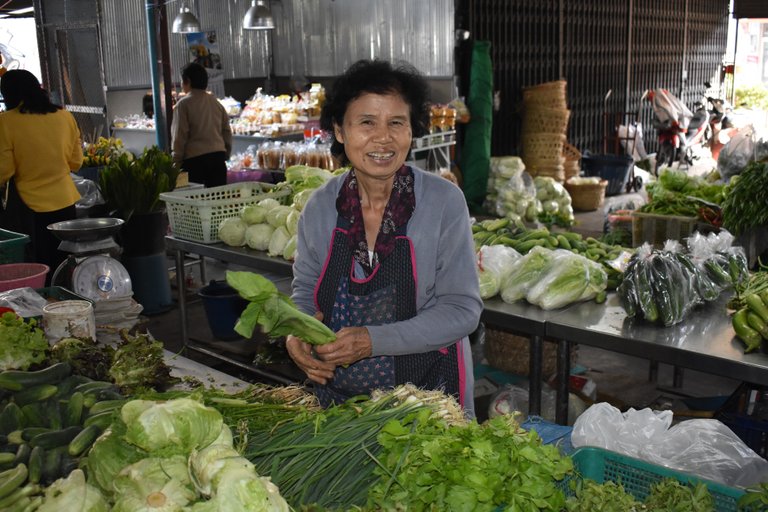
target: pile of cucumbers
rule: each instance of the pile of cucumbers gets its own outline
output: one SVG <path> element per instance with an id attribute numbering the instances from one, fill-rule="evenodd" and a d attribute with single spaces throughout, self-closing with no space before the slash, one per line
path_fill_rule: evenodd
<path id="1" fill-rule="evenodd" d="M 0 510 L 22 510 L 33 503 L 44 487 L 78 467 L 79 457 L 85 454 L 95 440 L 112 422 L 114 415 L 127 400 L 112 383 L 92 380 L 87 377 L 73 374 L 69 363 L 61 362 L 37 371 L 6 370 L 0 373 Z"/>
<path id="2" fill-rule="evenodd" d="M 746 344 L 745 353 L 751 352 L 760 349 L 764 341 L 768 340 L 768 290 L 757 293 L 753 293 L 746 295 L 743 299 L 745 306 L 738 310 L 732 317 L 732 324 L 737 336 Z"/>
<path id="3" fill-rule="evenodd" d="M 477 249 L 484 245 L 504 245 L 512 248 L 523 255 L 527 253 L 536 246 L 552 249 L 564 249 L 583 256 L 591 260 L 602 264 L 608 276 L 607 290 L 615 290 L 621 280 L 621 272 L 607 263 L 620 257 L 623 252 L 632 253 L 633 249 L 626 248 L 619 245 L 611 245 L 591 237 L 583 237 L 580 233 L 568 232 L 554 232 L 544 227 L 533 229 L 529 229 L 505 218 L 482 220 L 472 226 L 474 243 Z"/>

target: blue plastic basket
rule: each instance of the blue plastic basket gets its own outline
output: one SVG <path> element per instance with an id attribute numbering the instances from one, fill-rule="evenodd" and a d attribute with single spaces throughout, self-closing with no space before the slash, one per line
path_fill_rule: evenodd
<path id="1" fill-rule="evenodd" d="M 573 494 L 570 484 L 574 479 L 589 479 L 599 483 L 610 481 L 621 484 L 626 492 L 630 494 L 638 501 L 644 501 L 650 493 L 651 486 L 665 479 L 675 479 L 684 484 L 704 483 L 712 496 L 715 504 L 715 510 L 719 512 L 738 512 L 737 501 L 744 494 L 743 490 L 699 478 L 695 476 L 653 464 L 596 447 L 580 447 L 571 454 L 577 476 L 568 478 L 559 484 L 568 497 Z"/>

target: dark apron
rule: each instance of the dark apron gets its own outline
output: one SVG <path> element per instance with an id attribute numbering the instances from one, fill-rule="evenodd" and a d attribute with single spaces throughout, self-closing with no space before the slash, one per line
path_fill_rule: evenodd
<path id="1" fill-rule="evenodd" d="M 353 279 L 354 259 L 343 224 L 344 220 L 340 219 L 334 234 L 329 261 L 317 287 L 317 301 L 327 324 L 334 332 L 346 326 L 376 326 L 409 319 L 416 315 L 416 282 L 410 241 L 403 232 L 398 232 L 395 250 L 378 265 L 366 280 Z M 446 348 L 429 352 L 395 356 L 377 356 L 363 359 L 346 367 L 337 367 L 333 379 L 326 385 L 316 385 L 315 392 L 324 408 L 333 403 L 341 403 L 356 395 L 368 395 L 373 389 L 390 388 L 400 384 L 411 383 L 423 389 L 439 389 L 459 400 L 459 365 L 457 343 Z"/>

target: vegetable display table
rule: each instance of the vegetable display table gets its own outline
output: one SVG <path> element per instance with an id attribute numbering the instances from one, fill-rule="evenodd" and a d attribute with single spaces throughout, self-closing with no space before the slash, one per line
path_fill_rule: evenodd
<path id="1" fill-rule="evenodd" d="M 736 339 L 726 307 L 731 292 L 722 292 L 718 300 L 695 309 L 681 323 L 668 327 L 649 323 L 642 320 L 628 318 L 616 294 L 612 292 L 604 304 L 585 302 L 570 307 L 548 318 L 546 322 L 546 336 L 558 340 L 558 382 L 566 381 L 569 374 L 570 350 L 571 343 L 594 346 L 611 351 L 687 368 L 706 373 L 757 383 L 768 383 L 768 354 L 762 353 L 745 354 L 743 344 Z M 567 421 L 567 394 L 558 389 L 556 412 L 556 422 L 564 425 Z"/>
<path id="2" fill-rule="evenodd" d="M 250 384 L 247 382 L 172 352 L 164 349 L 164 358 L 167 364 L 171 369 L 171 375 L 180 378 L 195 378 L 207 386 L 212 385 L 216 387 L 232 393 L 236 393 L 247 388 Z"/>

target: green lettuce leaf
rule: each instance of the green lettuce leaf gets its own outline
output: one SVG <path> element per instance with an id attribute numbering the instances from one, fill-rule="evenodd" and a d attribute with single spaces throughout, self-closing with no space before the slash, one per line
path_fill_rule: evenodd
<path id="1" fill-rule="evenodd" d="M 43 331 L 36 327 L 36 320 L 25 321 L 12 312 L 7 312 L 0 316 L 0 370 L 14 369 L 19 370 L 26 370 L 33 364 L 40 363 L 45 359 L 49 344 Z"/>

